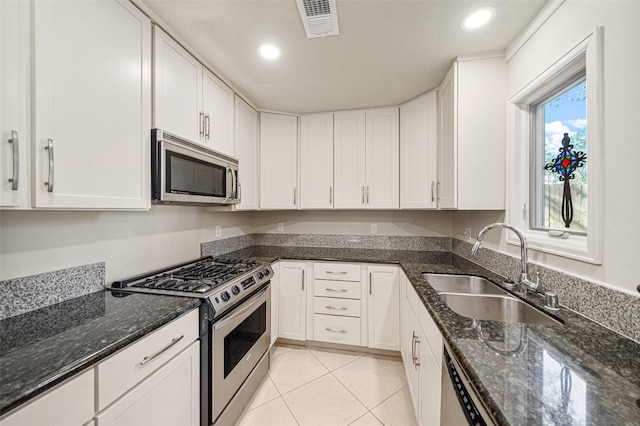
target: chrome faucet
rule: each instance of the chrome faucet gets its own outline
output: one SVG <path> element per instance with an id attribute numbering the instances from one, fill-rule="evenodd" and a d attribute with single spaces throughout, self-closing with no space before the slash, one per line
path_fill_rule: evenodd
<path id="1" fill-rule="evenodd" d="M 540 285 L 538 278 L 535 283 L 529 279 L 528 274 L 527 247 L 526 237 L 519 229 L 511 225 L 504 223 L 492 223 L 481 230 L 477 236 L 477 240 L 474 244 L 471 250 L 471 254 L 475 257 L 481 247 L 482 241 L 486 233 L 490 230 L 496 228 L 504 228 L 509 229 L 515 233 L 520 239 L 521 257 L 521 271 L 519 283 L 523 291 L 539 292 Z"/>

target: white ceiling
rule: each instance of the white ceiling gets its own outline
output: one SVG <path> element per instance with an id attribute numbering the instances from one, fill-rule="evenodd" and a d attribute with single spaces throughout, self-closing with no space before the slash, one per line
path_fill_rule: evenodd
<path id="1" fill-rule="evenodd" d="M 143 0 L 144 4 L 172 29 L 225 79 L 260 109 L 297 113 L 319 112 L 396 105 L 437 87 L 453 60 L 457 56 L 505 49 L 522 31 L 544 5 L 545 0 L 504 0 L 500 1 L 458 0 L 336 0 L 340 35 L 307 40 L 295 0 Z M 490 26 L 472 33 L 460 30 L 460 22 L 467 13 L 482 6 L 493 6 L 498 12 Z M 278 44 L 284 53 L 278 61 L 269 61 L 259 58 L 256 52 L 258 45 L 267 41 Z"/>

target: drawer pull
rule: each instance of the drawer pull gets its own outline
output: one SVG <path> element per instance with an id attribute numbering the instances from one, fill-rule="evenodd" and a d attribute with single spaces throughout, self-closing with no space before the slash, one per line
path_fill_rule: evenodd
<path id="1" fill-rule="evenodd" d="M 327 270 L 326 273 L 329 274 L 338 274 L 343 275 L 349 273 L 346 271 L 331 271 Z"/>
<path id="2" fill-rule="evenodd" d="M 184 338 L 184 335 L 180 335 L 182 336 L 172 339 L 171 343 L 154 354 L 149 356 L 145 356 L 141 362 L 140 363 L 141 366 L 144 365 L 152 360 L 156 358 L 168 350 Z"/>
<path id="3" fill-rule="evenodd" d="M 339 310 L 344 311 L 349 309 L 346 307 L 338 307 L 327 305 L 325 307 L 326 309 L 335 310 Z"/>
<path id="4" fill-rule="evenodd" d="M 326 291 L 333 292 L 339 292 L 343 293 L 348 292 L 348 289 L 339 289 L 329 288 L 325 288 Z"/>
<path id="5" fill-rule="evenodd" d="M 339 330 L 326 327 L 325 330 L 329 332 L 339 333 L 346 334 L 347 332 L 348 331 L 343 329 Z"/>

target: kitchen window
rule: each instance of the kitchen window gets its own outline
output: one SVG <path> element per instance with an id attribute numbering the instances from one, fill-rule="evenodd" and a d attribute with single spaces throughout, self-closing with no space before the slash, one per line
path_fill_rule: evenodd
<path id="1" fill-rule="evenodd" d="M 508 156 L 511 167 L 508 182 L 508 221 L 524 230 L 530 247 L 535 250 L 596 264 L 601 264 L 601 253 L 604 211 L 603 182 L 603 128 L 604 68 L 603 29 L 599 27 L 509 99 Z M 508 244 L 520 244 L 509 235 Z"/>

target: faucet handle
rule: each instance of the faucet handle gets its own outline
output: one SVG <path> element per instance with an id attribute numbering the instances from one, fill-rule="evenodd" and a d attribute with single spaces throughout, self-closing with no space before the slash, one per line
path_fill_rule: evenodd
<path id="1" fill-rule="evenodd" d="M 548 292 L 546 293 L 545 294 L 545 308 L 549 309 L 550 310 L 558 310 L 559 308 L 558 300 L 558 296 L 556 293 Z"/>

